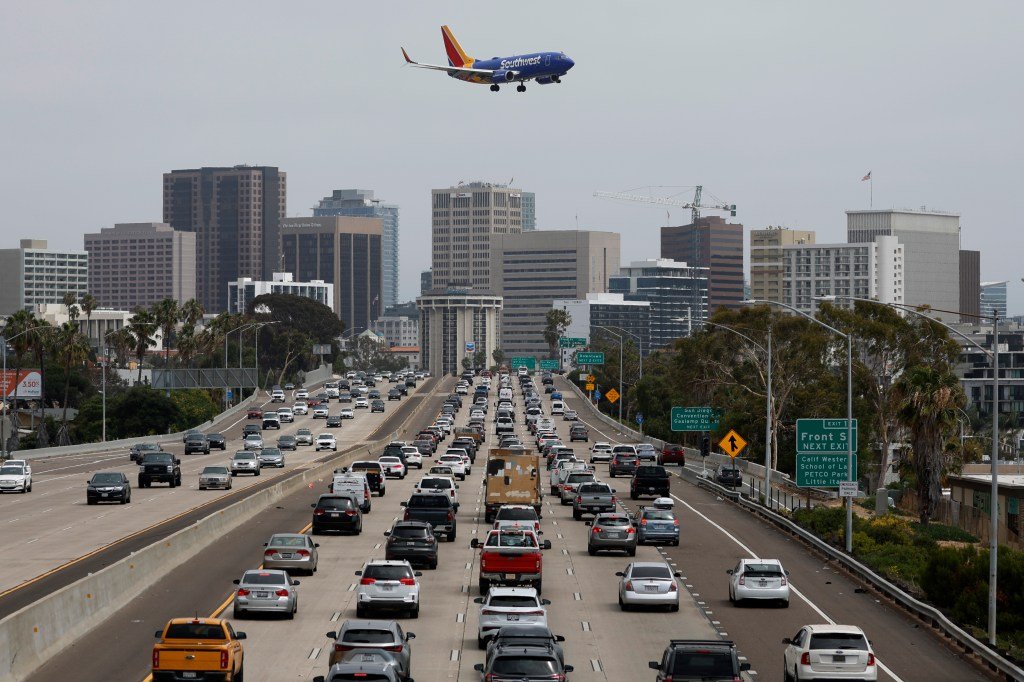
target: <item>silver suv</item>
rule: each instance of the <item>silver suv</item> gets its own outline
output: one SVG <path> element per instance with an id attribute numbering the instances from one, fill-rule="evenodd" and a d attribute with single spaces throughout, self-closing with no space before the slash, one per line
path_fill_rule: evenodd
<path id="1" fill-rule="evenodd" d="M 358 618 L 365 618 L 370 610 L 387 609 L 407 611 L 412 618 L 418 618 L 420 586 L 417 578 L 423 574 L 414 571 L 410 563 L 405 560 L 370 560 L 361 571 L 356 571 L 355 575 L 361 578 L 357 591 L 357 604 L 356 609 Z"/>
<path id="2" fill-rule="evenodd" d="M 261 467 L 259 458 L 256 452 L 244 450 L 235 453 L 230 462 L 230 472 L 232 477 L 242 473 L 248 473 L 257 476 L 261 475 Z"/>
<path id="3" fill-rule="evenodd" d="M 393 654 L 397 663 L 396 668 L 402 678 L 409 678 L 411 669 L 411 640 L 415 638 L 415 634 L 411 632 L 404 632 L 400 624 L 393 620 L 347 620 L 342 626 L 341 630 L 328 632 L 326 636 L 334 641 L 329 658 L 329 665 L 332 666 L 345 660 L 346 653 L 355 649 L 364 648 L 385 650 Z"/>

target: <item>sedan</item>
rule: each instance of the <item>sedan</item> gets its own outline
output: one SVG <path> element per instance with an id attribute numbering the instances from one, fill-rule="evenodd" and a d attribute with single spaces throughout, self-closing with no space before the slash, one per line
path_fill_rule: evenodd
<path id="1" fill-rule="evenodd" d="M 836 679 L 877 680 L 878 674 L 876 660 L 870 643 L 862 629 L 853 625 L 816 624 L 803 626 L 794 637 L 781 640 L 786 646 L 784 654 L 784 676 L 785 680 Z"/>
<path id="2" fill-rule="evenodd" d="M 342 417 L 339 413 L 339 415 L 331 415 L 327 417 L 326 423 L 326 427 L 331 428 L 336 428 L 342 426 Z"/>
<path id="3" fill-rule="evenodd" d="M 236 620 L 240 620 L 243 614 L 258 612 L 283 613 L 288 620 L 293 618 L 298 609 L 298 592 L 295 588 L 299 585 L 299 581 L 290 579 L 287 571 L 281 570 L 262 569 L 246 571 L 242 578 L 232 581 L 238 588 L 235 593 L 233 603 L 233 615 Z"/>
<path id="4" fill-rule="evenodd" d="M 727 571 L 730 577 L 729 584 L 729 601 L 736 605 L 745 600 L 775 601 L 785 607 L 789 606 L 790 589 L 788 582 L 788 571 L 784 570 L 780 561 L 772 559 L 740 559 L 736 567 Z"/>
<path id="5" fill-rule="evenodd" d="M 633 606 L 666 606 L 672 611 L 679 611 L 679 588 L 676 579 L 682 576 L 680 572 L 673 572 L 667 564 L 660 562 L 632 562 L 624 570 L 615 574 L 620 577 L 618 592 L 619 606 L 624 612 Z"/>
<path id="6" fill-rule="evenodd" d="M 397 389 L 391 389 L 388 391 L 387 400 L 389 401 L 396 400 L 400 401 L 402 397 L 402 392 Z"/>
<path id="7" fill-rule="evenodd" d="M 245 437 L 243 444 L 244 449 L 251 451 L 257 451 L 262 449 L 264 444 L 262 436 L 255 434 L 250 434 Z"/>
<path id="8" fill-rule="evenodd" d="M 278 448 L 265 448 L 260 452 L 259 457 L 261 467 L 272 467 L 283 468 L 285 465 L 285 457 L 282 451 Z"/>
<path id="9" fill-rule="evenodd" d="M 563 421 L 575 421 L 578 419 L 578 415 L 576 411 L 570 409 L 566 409 L 563 413 Z"/>
<path id="10" fill-rule="evenodd" d="M 127 476 L 120 472 L 96 472 L 88 482 L 87 491 L 87 504 L 92 505 L 102 502 L 111 502 L 116 501 L 123 505 L 131 502 L 131 487 Z"/>
<path id="11" fill-rule="evenodd" d="M 341 408 L 339 415 L 341 419 L 354 419 L 355 417 L 354 408 Z"/>
<path id="12" fill-rule="evenodd" d="M 617 513 L 603 513 L 595 516 L 594 521 L 587 521 L 586 525 L 592 527 L 588 540 L 588 552 L 591 556 L 595 555 L 600 551 L 624 551 L 630 556 L 635 556 L 637 543 L 636 531 L 628 515 Z"/>
<path id="13" fill-rule="evenodd" d="M 385 476 L 392 476 L 400 479 L 404 479 L 407 471 L 406 466 L 400 457 L 396 456 L 382 456 L 377 460 L 383 469 Z"/>
<path id="14" fill-rule="evenodd" d="M 501 627 L 510 623 L 547 626 L 547 612 L 545 607 L 550 604 L 550 600 L 538 598 L 537 589 L 518 587 L 491 587 L 486 596 L 474 598 L 474 602 L 479 604 L 478 645 L 481 650 L 486 648 L 488 639 L 496 633 Z"/>
<path id="15" fill-rule="evenodd" d="M 257 453 L 252 451 L 238 451 L 232 458 L 230 465 L 230 472 L 233 477 L 243 473 L 250 473 L 256 476 L 261 475 L 260 466 L 260 461 Z"/>
<path id="16" fill-rule="evenodd" d="M 315 447 L 316 452 L 329 449 L 335 452 L 337 451 L 337 442 L 335 436 L 329 433 L 324 433 L 317 436 Z"/>
<path id="17" fill-rule="evenodd" d="M 297 432 L 295 437 L 298 445 L 313 445 L 313 436 L 311 430 L 306 428 L 300 428 Z"/>
<path id="18" fill-rule="evenodd" d="M 303 570 L 311 576 L 318 569 L 318 543 L 313 542 L 312 538 L 306 534 L 280 533 L 272 536 L 264 546 L 263 568 L 268 569 L 279 569 L 286 570 L 293 574 Z"/>
<path id="19" fill-rule="evenodd" d="M 278 437 L 277 442 L 277 447 L 281 450 L 297 450 L 297 438 L 292 435 L 283 435 Z"/>
<path id="20" fill-rule="evenodd" d="M 733 464 L 727 463 L 721 465 L 717 470 L 715 476 L 715 481 L 721 485 L 728 487 L 738 487 L 743 485 L 743 478 L 741 470 Z"/>
<path id="21" fill-rule="evenodd" d="M 360 408 L 369 409 L 369 402 L 368 398 L 364 397 L 358 397 L 355 399 L 354 406 L 356 409 Z"/>
<path id="22" fill-rule="evenodd" d="M 207 435 L 207 439 L 211 448 L 216 448 L 223 451 L 226 450 L 226 439 L 224 435 L 220 433 L 211 433 Z"/>
<path id="23" fill-rule="evenodd" d="M 227 467 L 221 466 L 207 466 L 200 472 L 199 479 L 199 490 L 205 490 L 215 488 L 232 489 L 231 475 Z"/>

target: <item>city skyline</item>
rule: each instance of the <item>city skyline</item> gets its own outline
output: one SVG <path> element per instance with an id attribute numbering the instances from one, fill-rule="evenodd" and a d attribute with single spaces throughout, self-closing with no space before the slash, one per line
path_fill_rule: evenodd
<path id="1" fill-rule="evenodd" d="M 402 209 L 400 300 L 416 297 L 419 272 L 429 265 L 429 189 L 474 180 L 514 184 L 540 195 L 539 229 L 593 229 L 624 234 L 623 262 L 656 256 L 650 245 L 662 225 L 687 223 L 687 210 L 601 201 L 592 192 L 650 185 L 697 185 L 739 207 L 737 220 L 750 229 L 776 225 L 817 230 L 819 242 L 843 242 L 846 210 L 876 208 L 926 207 L 962 213 L 962 248 L 982 251 L 982 279 L 1009 280 L 1009 313 L 1022 311 L 1022 288 L 1012 250 L 1003 248 L 1005 216 L 1019 213 L 1015 170 L 1005 150 L 1019 147 L 1023 135 L 1013 119 L 1022 95 L 1005 85 L 1023 64 L 1011 31 L 1024 17 L 1024 7 L 1006 4 L 967 17 L 955 5 L 918 2 L 831 7 L 784 3 L 768 8 L 748 3 L 742 10 L 658 2 L 624 11 L 610 5 L 590 8 L 592 32 L 574 32 L 577 7 L 545 8 L 547 21 L 502 17 L 487 9 L 468 17 L 452 9 L 407 5 L 399 14 L 372 7 L 315 6 L 320 20 L 260 2 L 243 18 L 222 7 L 203 8 L 213 26 L 239 20 L 238 31 L 192 55 L 180 52 L 199 4 L 178 9 L 64 6 L 44 2 L 14 9 L 16 19 L 0 29 L 10 67 L 0 79 L 8 99 L 4 119 L 19 132 L 7 145 L 18 164 L 3 169 L 9 231 L 49 241 L 55 249 L 81 249 L 82 235 L 122 222 L 160 222 L 159 175 L 170 169 L 247 163 L 273 165 L 289 174 L 289 217 L 308 217 L 315 202 L 338 187 L 369 187 Z M 471 54 L 530 45 L 560 44 L 578 63 L 560 86 L 531 85 L 526 93 L 493 92 L 420 77 L 401 67 L 399 43 L 432 60 L 442 52 L 435 28 L 443 22 L 457 28 Z M 453 121 L 485 119 L 499 140 L 544 119 L 556 130 L 542 142 L 503 146 L 496 155 L 471 147 L 452 155 Z M 680 64 L 701 88 L 657 87 L 630 75 L 640 54 L 653 65 Z M 690 36 L 680 48 L 677 26 L 691 22 L 726 27 L 736 44 L 724 55 L 715 34 Z M 243 57 L 254 64 L 225 88 L 209 61 L 238 64 Z M 114 28 L 132 19 L 162 25 L 156 39 Z M 353 88 L 364 89 L 372 107 L 341 106 Z M 377 54 L 380 70 L 344 69 L 369 53 Z M 284 107 L 258 107 L 268 85 Z M 54 172 L 52 158 L 93 173 Z M 338 23 L 375 29 L 345 31 L 345 41 L 335 40 Z M 611 137 L 602 132 L 624 121 L 640 122 Z M 54 48 L 33 50 L 31 41 L 45 33 Z M 331 140 L 339 126 L 365 132 Z M 790 104 L 809 90 L 815 93 L 796 110 Z M 255 55 L 248 46 L 261 43 L 276 47 Z M 976 125 L 980 105 L 986 125 Z M 871 170 L 873 183 L 859 180 Z"/>

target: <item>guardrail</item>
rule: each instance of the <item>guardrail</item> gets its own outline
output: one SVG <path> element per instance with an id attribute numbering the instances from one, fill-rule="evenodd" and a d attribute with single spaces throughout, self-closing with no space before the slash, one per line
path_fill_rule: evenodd
<path id="1" fill-rule="evenodd" d="M 143 549 L 46 596 L 0 620 L 0 679 L 20 682 L 62 651 L 182 564 L 196 556 L 211 543 L 252 519 L 253 514 L 331 473 L 340 464 L 356 459 L 363 452 L 384 446 L 395 436 L 392 432 L 377 440 L 358 443 L 320 463 L 250 495 Z M 428 402 L 425 394 L 420 403 L 411 412 L 407 419 L 417 418 Z"/>

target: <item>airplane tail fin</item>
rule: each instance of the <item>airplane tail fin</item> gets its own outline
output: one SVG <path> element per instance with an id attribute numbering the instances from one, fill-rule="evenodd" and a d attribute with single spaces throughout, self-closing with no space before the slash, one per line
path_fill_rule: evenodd
<path id="1" fill-rule="evenodd" d="M 451 66 L 464 67 L 471 65 L 474 60 L 465 53 L 447 25 L 442 26 L 442 34 L 449 63 Z"/>

